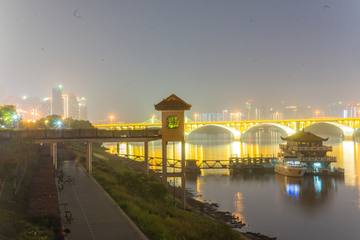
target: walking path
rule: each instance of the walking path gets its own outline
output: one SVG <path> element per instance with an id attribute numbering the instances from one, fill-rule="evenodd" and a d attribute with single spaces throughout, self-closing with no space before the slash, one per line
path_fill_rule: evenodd
<path id="1" fill-rule="evenodd" d="M 69 175 L 77 180 L 73 186 L 66 183 L 63 190 L 59 192 L 60 203 L 69 203 L 66 207 L 72 214 L 73 220 L 69 223 L 64 222 L 64 228 L 68 228 L 72 231 L 68 239 L 85 240 L 117 240 L 121 239 L 140 240 L 148 239 L 140 230 L 92 177 L 86 173 L 83 167 L 75 165 L 74 161 L 64 161 L 62 167 L 65 174 L 64 179 Z M 60 206 L 63 220 L 64 220 L 64 207 Z"/>

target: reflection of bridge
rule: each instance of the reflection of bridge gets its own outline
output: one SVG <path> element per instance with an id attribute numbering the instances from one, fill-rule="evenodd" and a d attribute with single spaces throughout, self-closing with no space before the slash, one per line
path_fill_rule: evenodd
<path id="1" fill-rule="evenodd" d="M 208 122 L 189 122 L 185 123 L 185 130 L 187 134 L 189 134 L 197 129 L 207 126 L 214 126 L 224 128 L 230 131 L 234 134 L 235 139 L 240 139 L 241 135 L 247 131 L 255 127 L 262 127 L 271 126 L 278 127 L 286 131 L 289 135 L 295 133 L 295 131 L 300 131 L 309 126 L 321 123 L 329 124 L 338 128 L 343 132 L 344 138 L 346 140 L 352 140 L 354 133 L 360 126 L 360 118 L 323 118 L 319 119 L 298 119 L 276 120 L 264 120 L 242 121 L 230 121 Z M 95 127 L 100 128 L 112 129 L 125 130 L 137 130 L 154 127 L 162 127 L 161 123 L 134 123 L 132 124 L 114 124 L 94 125 Z"/>

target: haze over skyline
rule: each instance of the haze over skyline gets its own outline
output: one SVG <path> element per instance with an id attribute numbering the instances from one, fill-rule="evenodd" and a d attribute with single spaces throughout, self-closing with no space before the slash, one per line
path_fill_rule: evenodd
<path id="1" fill-rule="evenodd" d="M 225 109 L 235 112 L 244 108 L 245 102 L 251 99 L 256 106 L 279 107 L 282 100 L 286 105 L 306 106 L 325 105 L 335 102 L 360 102 L 358 95 L 360 71 L 360 2 L 354 1 L 260 1 L 86 1 L 0 1 L 0 27 L 2 34 L 0 42 L 0 96 L 28 96 L 51 97 L 52 88 L 62 84 L 64 93 L 75 93 L 88 99 L 88 119 L 107 119 L 112 113 L 118 121 L 131 122 L 142 121 L 157 113 L 153 106 L 170 95 L 175 94 L 193 106 L 189 116 L 196 112 L 220 112 Z"/>

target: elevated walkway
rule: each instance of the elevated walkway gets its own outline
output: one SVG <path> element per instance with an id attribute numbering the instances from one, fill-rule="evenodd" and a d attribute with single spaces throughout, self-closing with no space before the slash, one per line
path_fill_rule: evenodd
<path id="1" fill-rule="evenodd" d="M 73 186 L 66 183 L 63 190 L 59 192 L 60 203 L 68 203 L 67 208 L 72 214 L 74 220 L 72 220 L 71 224 L 64 221 L 64 207 L 60 206 L 62 215 L 62 219 L 64 222 L 64 228 L 68 228 L 71 230 L 70 239 L 83 240 L 116 240 L 120 239 L 143 240 L 147 239 L 147 238 L 110 197 L 92 177 L 86 172 L 82 166 L 76 166 L 74 161 L 64 161 L 62 167 L 65 174 L 64 179 L 69 175 L 77 180 Z"/>

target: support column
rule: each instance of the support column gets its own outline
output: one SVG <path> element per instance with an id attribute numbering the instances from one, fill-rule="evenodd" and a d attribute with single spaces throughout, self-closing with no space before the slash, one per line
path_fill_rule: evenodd
<path id="1" fill-rule="evenodd" d="M 52 143 L 51 146 L 53 159 L 53 163 L 55 171 L 57 170 L 57 143 Z"/>
<path id="2" fill-rule="evenodd" d="M 118 141 L 117 146 L 117 154 L 120 155 L 120 143 Z"/>
<path id="3" fill-rule="evenodd" d="M 144 153 L 145 157 L 144 155 L 145 170 L 145 174 L 148 175 L 149 175 L 148 160 L 149 162 L 148 149 L 148 141 L 145 141 L 144 144 Z"/>
<path id="4" fill-rule="evenodd" d="M 185 141 L 181 141 L 181 181 L 183 204 L 183 208 L 185 211 L 186 207 L 186 184 L 185 173 L 186 167 L 185 150 Z"/>
<path id="5" fill-rule="evenodd" d="M 162 143 L 162 170 L 163 182 L 167 187 L 167 146 L 168 142 L 164 141 Z"/>
<path id="6" fill-rule="evenodd" d="M 130 154 L 129 147 L 129 142 L 126 142 L 126 155 L 129 155 Z"/>
<path id="7" fill-rule="evenodd" d="M 86 170 L 91 176 L 92 172 L 92 144 L 93 143 L 89 142 L 84 143 L 86 144 Z"/>

